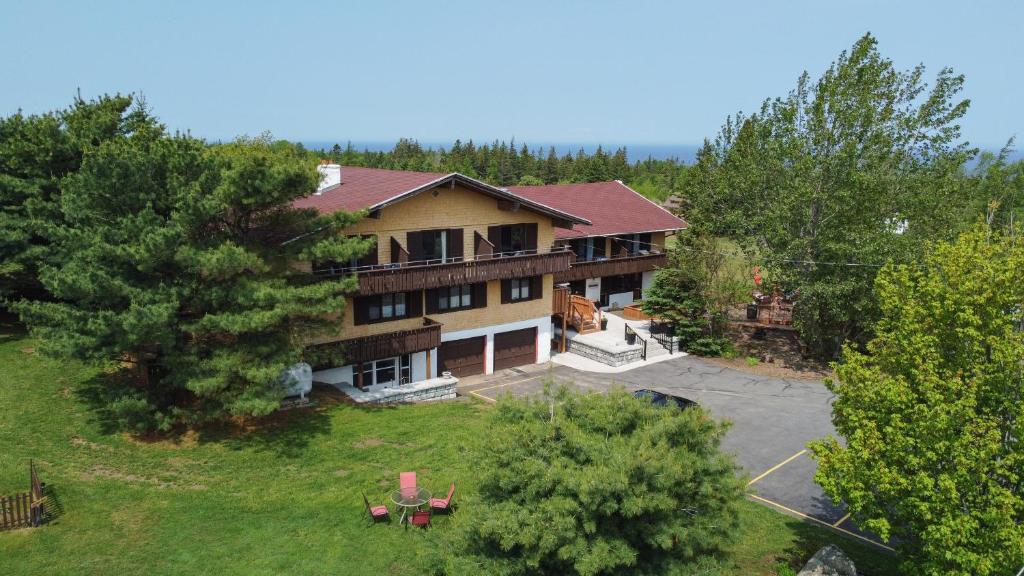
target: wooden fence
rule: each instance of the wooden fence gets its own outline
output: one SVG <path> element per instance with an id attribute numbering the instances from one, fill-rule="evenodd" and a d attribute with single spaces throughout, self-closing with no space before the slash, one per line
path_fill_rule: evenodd
<path id="1" fill-rule="evenodd" d="M 0 530 L 39 526 L 43 519 L 43 508 L 45 501 L 42 491 L 42 486 L 33 463 L 30 460 L 30 486 L 28 491 L 15 494 L 11 496 L 0 496 Z"/>

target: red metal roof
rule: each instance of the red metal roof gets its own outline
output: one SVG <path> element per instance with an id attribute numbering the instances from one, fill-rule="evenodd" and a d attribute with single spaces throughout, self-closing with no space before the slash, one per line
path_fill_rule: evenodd
<path id="1" fill-rule="evenodd" d="M 330 213 L 342 210 L 350 212 L 366 209 L 379 209 L 419 192 L 431 188 L 435 185 L 452 181 L 493 197 L 518 202 L 522 207 L 551 217 L 581 225 L 590 224 L 589 220 L 578 215 L 485 183 L 456 173 L 445 174 L 441 173 L 418 172 L 344 166 L 341 170 L 341 183 L 304 198 L 294 201 L 292 205 L 297 208 L 314 208 L 324 213 Z"/>
<path id="2" fill-rule="evenodd" d="M 324 213 L 330 213 L 341 210 L 352 212 L 372 207 L 385 201 L 438 180 L 445 178 L 448 174 L 438 173 L 404 171 L 346 166 L 342 167 L 341 184 L 327 189 L 320 193 L 296 200 L 293 204 L 296 208 L 315 208 Z"/>
<path id="3" fill-rule="evenodd" d="M 618 181 L 534 186 L 509 186 L 510 191 L 544 205 L 580 216 L 591 221 L 592 225 L 578 224 L 571 230 L 555 229 L 555 238 L 568 238 L 685 229 L 688 223 Z"/>

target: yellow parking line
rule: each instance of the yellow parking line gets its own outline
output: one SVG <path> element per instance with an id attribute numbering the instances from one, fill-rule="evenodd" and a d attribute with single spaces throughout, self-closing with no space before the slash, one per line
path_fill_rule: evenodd
<path id="1" fill-rule="evenodd" d="M 747 496 L 801 518 L 840 532 L 846 535 L 860 540 L 875 546 L 891 552 L 896 552 L 893 548 L 870 539 L 850 531 L 828 523 L 775 502 L 748 492 Z"/>
<path id="2" fill-rule="evenodd" d="M 496 403 L 496 400 L 486 396 L 479 394 L 478 395 L 476 391 L 471 391 L 468 393 L 476 397 L 491 403 Z"/>
<path id="3" fill-rule="evenodd" d="M 850 518 L 851 514 L 848 513 L 832 525 L 834 527 L 838 527 L 844 522 L 848 519 Z"/>
<path id="4" fill-rule="evenodd" d="M 514 381 L 477 389 L 470 393 L 485 391 L 525 382 L 535 380 L 544 377 L 543 375 L 533 377 Z"/>
<path id="5" fill-rule="evenodd" d="M 752 480 L 747 483 L 748 487 L 761 480 L 778 469 L 799 457 L 806 453 L 806 448 L 769 469 Z"/>

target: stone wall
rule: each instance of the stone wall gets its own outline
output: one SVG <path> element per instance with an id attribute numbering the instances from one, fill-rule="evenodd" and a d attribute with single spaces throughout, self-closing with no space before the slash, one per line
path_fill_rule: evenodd
<path id="1" fill-rule="evenodd" d="M 642 361 L 642 346 L 632 346 L 614 351 L 607 350 L 575 340 L 569 340 L 567 346 L 567 351 L 610 366 L 616 367 L 633 362 Z"/>
<path id="2" fill-rule="evenodd" d="M 364 391 L 347 384 L 335 385 L 358 404 L 386 404 L 420 402 L 455 399 L 458 379 L 453 377 L 448 378 L 440 377 L 397 387 L 371 391 Z"/>

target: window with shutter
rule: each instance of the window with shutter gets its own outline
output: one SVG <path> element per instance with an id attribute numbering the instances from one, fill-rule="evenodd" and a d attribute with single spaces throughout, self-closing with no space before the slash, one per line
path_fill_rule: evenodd
<path id="1" fill-rule="evenodd" d="M 474 303 L 479 301 L 479 293 L 472 284 L 465 284 L 436 289 L 435 293 L 437 313 L 444 313 L 468 309 L 476 307 Z"/>
<path id="2" fill-rule="evenodd" d="M 355 314 L 354 323 L 357 325 L 390 321 L 407 318 L 415 316 L 410 312 L 414 309 L 409 305 L 409 298 L 418 294 L 418 292 L 399 292 L 372 296 L 358 297 L 354 299 Z M 418 316 L 419 312 L 414 315 Z"/>
<path id="3" fill-rule="evenodd" d="M 507 299 L 504 293 L 505 287 L 503 284 L 503 303 L 510 302 L 517 302 L 533 300 L 540 298 L 541 294 L 542 276 L 534 276 L 536 277 L 515 278 L 507 281 L 508 292 Z"/>

